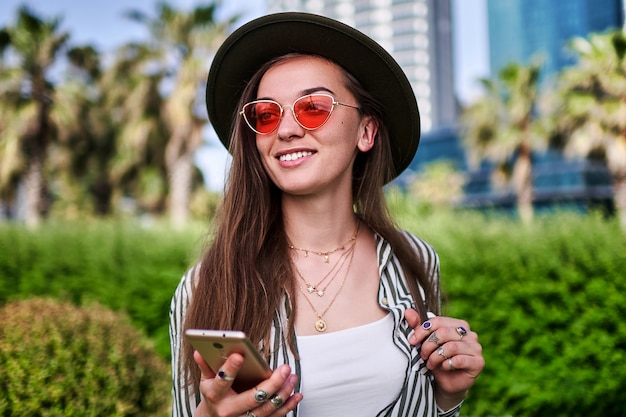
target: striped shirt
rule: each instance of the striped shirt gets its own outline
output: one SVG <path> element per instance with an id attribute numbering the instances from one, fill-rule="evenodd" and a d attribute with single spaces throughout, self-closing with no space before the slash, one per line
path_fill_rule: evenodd
<path id="1" fill-rule="evenodd" d="M 393 315 L 394 324 L 393 343 L 407 357 L 407 365 L 403 387 L 397 398 L 385 408 L 372 415 L 379 417 L 447 417 L 458 416 L 462 403 L 445 412 L 437 407 L 434 392 L 434 378 L 419 355 L 420 349 L 408 343 L 408 338 L 413 330 L 404 319 L 404 312 L 413 306 L 413 300 L 399 261 L 388 242 L 376 234 L 376 242 L 380 281 L 378 292 L 378 305 Z M 192 294 L 192 278 L 197 272 L 197 265 L 185 274 L 179 284 L 172 299 L 170 315 L 170 338 L 172 353 L 172 375 L 173 379 L 172 392 L 173 400 L 172 417 L 191 417 L 200 399 L 200 394 L 184 387 L 184 375 L 179 368 L 181 359 L 182 327 L 186 310 Z M 274 315 L 270 335 L 271 346 L 267 347 L 259 346 L 264 351 L 273 352 L 268 362 L 273 370 L 281 364 L 289 364 L 294 372 L 302 379 L 300 366 L 287 344 L 287 321 L 292 309 L 286 295 Z M 440 268 L 438 256 L 431 246 L 406 231 L 405 234 L 426 266 L 430 280 L 438 285 Z M 296 408 L 288 417 L 297 417 L 299 412 Z M 299 391 L 299 384 L 294 390 Z"/>

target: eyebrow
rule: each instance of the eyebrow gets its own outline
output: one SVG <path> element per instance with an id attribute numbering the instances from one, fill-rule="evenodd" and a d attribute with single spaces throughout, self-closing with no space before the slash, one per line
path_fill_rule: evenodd
<path id="1" fill-rule="evenodd" d="M 321 86 L 317 86 L 319 87 L 314 87 L 303 90 L 300 92 L 301 96 L 304 96 L 322 91 L 327 92 L 331 94 L 334 94 L 334 92 L 328 88 Z M 257 100 L 274 100 L 273 98 L 269 97 L 261 97 L 256 99 Z"/>

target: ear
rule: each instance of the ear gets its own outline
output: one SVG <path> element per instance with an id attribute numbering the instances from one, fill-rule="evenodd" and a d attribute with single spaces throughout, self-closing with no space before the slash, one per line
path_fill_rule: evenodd
<path id="1" fill-rule="evenodd" d="M 361 123 L 361 135 L 358 142 L 358 149 L 362 152 L 368 152 L 374 145 L 378 129 L 378 123 L 373 117 L 369 116 L 364 118 Z"/>

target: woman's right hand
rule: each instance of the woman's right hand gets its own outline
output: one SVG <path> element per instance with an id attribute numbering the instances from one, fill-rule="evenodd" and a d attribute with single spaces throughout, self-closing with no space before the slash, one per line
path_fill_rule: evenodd
<path id="1" fill-rule="evenodd" d="M 200 391 L 203 397 L 194 414 L 195 417 L 281 417 L 293 410 L 302 399 L 302 394 L 293 392 L 297 381 L 297 376 L 291 373 L 289 365 L 282 365 L 274 370 L 270 378 L 258 384 L 255 388 L 237 394 L 232 388 L 232 383 L 243 363 L 244 359 L 242 355 L 236 353 L 230 354 L 220 370 L 220 376 L 216 376 L 198 352 L 194 352 L 194 359 L 200 368 L 201 372 Z"/>

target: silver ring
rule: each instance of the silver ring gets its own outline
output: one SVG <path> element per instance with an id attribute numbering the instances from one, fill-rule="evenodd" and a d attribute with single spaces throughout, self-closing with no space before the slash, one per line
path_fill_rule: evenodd
<path id="1" fill-rule="evenodd" d="M 284 401 L 283 400 L 279 395 L 275 394 L 270 398 L 270 402 L 274 405 L 275 408 L 279 408 L 283 405 Z"/>
<path id="2" fill-rule="evenodd" d="M 467 334 L 467 330 L 462 326 L 460 326 L 456 328 L 456 332 L 460 335 L 461 339 L 462 340 L 464 336 L 468 335 Z"/>
<path id="3" fill-rule="evenodd" d="M 437 332 L 432 332 L 434 333 L 431 333 L 427 340 L 436 344 L 439 344 L 440 339 L 436 333 Z"/>
<path id="4" fill-rule="evenodd" d="M 247 411 L 246 413 L 246 417 L 256 417 L 255 414 L 254 415 L 251 411 Z"/>
<path id="5" fill-rule="evenodd" d="M 449 358 L 448 361 L 449 366 L 451 371 L 456 370 L 456 369 L 453 364 L 452 362 L 452 358 Z"/>
<path id="6" fill-rule="evenodd" d="M 217 374 L 218 378 L 225 381 L 232 381 L 236 378 L 227 376 L 225 372 L 221 369 L 220 369 Z"/>
<path id="7" fill-rule="evenodd" d="M 267 401 L 269 397 L 268 393 L 266 391 L 258 389 L 254 394 L 254 400 L 258 403 L 263 403 Z"/>
<path id="8" fill-rule="evenodd" d="M 450 359 L 445 355 L 444 351 L 444 348 L 441 346 L 440 346 L 437 351 L 439 355 L 445 358 L 446 359 Z"/>

